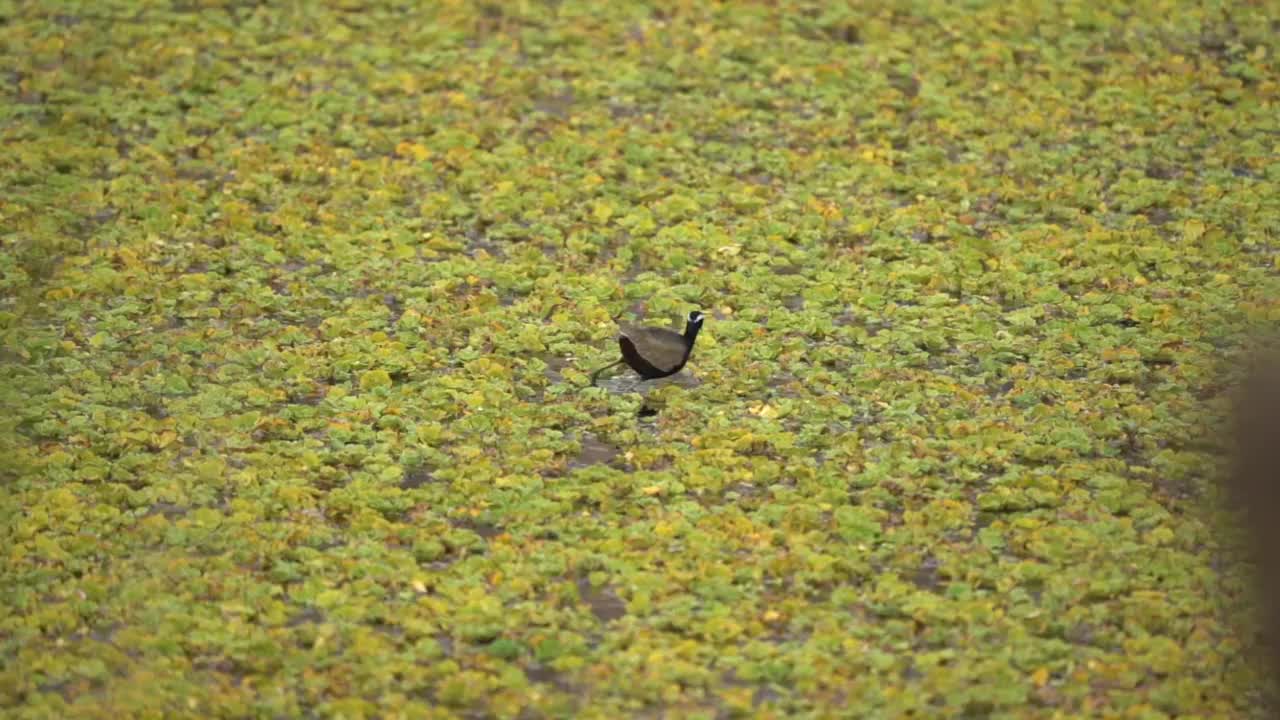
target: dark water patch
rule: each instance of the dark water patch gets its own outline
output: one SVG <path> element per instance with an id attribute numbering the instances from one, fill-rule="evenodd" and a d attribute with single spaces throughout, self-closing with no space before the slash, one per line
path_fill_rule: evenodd
<path id="1" fill-rule="evenodd" d="M 146 406 L 144 410 L 149 417 L 156 420 L 162 420 L 169 417 L 169 413 L 162 403 L 154 403 Z"/>
<path id="2" fill-rule="evenodd" d="M 770 684 L 747 681 L 743 679 L 732 669 L 728 669 L 720 676 L 721 683 L 726 686 L 744 688 L 755 688 L 752 697 L 752 703 L 753 709 L 767 703 L 774 703 L 782 699 L 782 695 Z"/>
<path id="3" fill-rule="evenodd" d="M 318 609 L 313 607 L 308 607 L 290 617 L 285 623 L 286 627 L 295 627 L 306 624 L 318 624 L 323 623 L 326 617 L 324 613 Z"/>
<path id="4" fill-rule="evenodd" d="M 537 111 L 557 118 L 563 119 L 569 116 L 576 100 L 575 94 L 570 88 L 562 92 L 535 100 L 534 106 Z"/>
<path id="5" fill-rule="evenodd" d="M 565 674 L 550 667 L 540 664 L 533 667 L 525 668 L 524 672 L 528 680 L 532 683 L 551 686 L 563 692 L 572 693 L 572 686 Z"/>
<path id="6" fill-rule="evenodd" d="M 764 685 L 756 688 L 752 698 L 752 702 L 753 708 L 757 708 L 762 705 L 769 703 L 775 703 L 781 700 L 782 696 L 771 685 Z"/>
<path id="7" fill-rule="evenodd" d="M 394 326 L 402 316 L 404 311 L 404 303 L 394 294 L 388 293 L 383 295 L 383 302 L 387 308 L 389 313 L 387 324 L 390 326 Z"/>
<path id="8" fill-rule="evenodd" d="M 643 115 L 645 114 L 645 110 L 639 106 L 614 102 L 609 102 L 608 107 L 611 118 L 615 120 L 621 120 Z"/>
<path id="9" fill-rule="evenodd" d="M 557 384 L 565 381 L 561 371 L 570 364 L 569 361 L 559 356 L 548 355 L 541 358 L 547 367 L 543 372 L 544 376 L 550 384 Z"/>
<path id="10" fill-rule="evenodd" d="M 142 517 L 147 518 L 157 515 L 162 515 L 167 519 L 185 516 L 189 512 L 189 508 L 172 503 L 164 502 L 159 502 L 151 505 Z"/>
<path id="11" fill-rule="evenodd" d="M 911 580 L 918 588 L 932 592 L 937 592 L 942 586 L 940 575 L 938 569 L 939 563 L 935 557 L 929 555 L 921 564 L 913 574 Z"/>
<path id="12" fill-rule="evenodd" d="M 468 518 L 451 519 L 450 523 L 454 528 L 467 530 L 474 533 L 483 539 L 488 540 L 503 534 L 504 529 L 496 524 L 486 522 Z"/>
<path id="13" fill-rule="evenodd" d="M 455 645 L 451 636 L 441 633 L 436 635 L 434 639 L 440 646 L 444 654 L 451 657 L 455 654 Z"/>
<path id="14" fill-rule="evenodd" d="M 600 440 L 595 435 L 587 434 L 582 437 L 580 444 L 581 448 L 577 456 L 569 460 L 568 465 L 570 469 L 586 467 L 593 465 L 611 463 L 619 454 L 618 448 Z"/>
<path id="15" fill-rule="evenodd" d="M 318 406 L 325 398 L 327 393 L 322 386 L 315 388 L 308 388 L 309 392 L 290 395 L 288 403 L 294 405 L 300 405 L 312 407 Z"/>
<path id="16" fill-rule="evenodd" d="M 1079 645 L 1089 645 L 1093 644 L 1095 637 L 1095 629 L 1090 623 L 1078 622 L 1064 629 L 1063 634 L 1063 638 L 1067 641 Z"/>
<path id="17" fill-rule="evenodd" d="M 437 482 L 437 480 L 431 470 L 427 468 L 415 468 L 405 473 L 405 474 L 399 485 L 400 488 L 410 490 L 415 489 Z"/>
<path id="18" fill-rule="evenodd" d="M 862 39 L 860 29 L 854 24 L 847 22 L 836 22 L 823 27 L 822 32 L 825 37 L 830 40 L 848 45 L 857 45 L 862 43 Z"/>
<path id="19" fill-rule="evenodd" d="M 588 578 L 582 577 L 577 580 L 577 587 L 581 601 L 589 607 L 595 617 L 602 622 L 607 623 L 627 615 L 626 603 L 616 593 L 613 588 L 607 585 L 597 588 L 591 584 Z"/>

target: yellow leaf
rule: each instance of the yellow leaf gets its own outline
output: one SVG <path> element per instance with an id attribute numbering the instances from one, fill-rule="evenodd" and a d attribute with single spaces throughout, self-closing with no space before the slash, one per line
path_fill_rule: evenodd
<path id="1" fill-rule="evenodd" d="M 456 169 L 464 166 L 470 158 L 472 154 L 471 150 L 465 147 L 459 146 L 448 149 L 445 155 L 445 160 L 448 165 Z"/>
<path id="2" fill-rule="evenodd" d="M 599 223 L 603 224 L 608 222 L 614 213 L 613 207 L 609 204 L 605 202 L 598 202 L 594 204 L 593 212 L 593 216 Z"/>
<path id="3" fill-rule="evenodd" d="M 1187 219 L 1183 224 L 1183 239 L 1188 242 L 1194 242 L 1200 239 L 1204 234 L 1206 230 L 1206 226 L 1204 222 L 1198 219 Z"/>
<path id="4" fill-rule="evenodd" d="M 1048 668 L 1041 667 L 1032 673 L 1031 678 L 1032 682 L 1037 688 L 1042 687 L 1047 683 L 1049 676 Z"/>
<path id="5" fill-rule="evenodd" d="M 392 385 L 392 381 L 387 370 L 377 369 L 364 372 L 359 379 L 359 385 L 361 390 L 369 390 L 381 387 L 388 387 Z"/>
<path id="6" fill-rule="evenodd" d="M 130 248 L 120 248 L 116 250 L 116 256 L 125 266 L 130 267 L 138 265 L 139 263 L 137 255 Z"/>
<path id="7" fill-rule="evenodd" d="M 462 243 L 445 238 L 433 236 L 427 239 L 425 244 L 428 248 L 444 252 L 454 252 L 461 251 L 464 247 Z"/>
<path id="8" fill-rule="evenodd" d="M 745 714 L 754 708 L 753 702 L 754 690 L 749 687 L 740 688 L 728 687 L 719 690 L 720 696 L 731 709 L 735 709 Z"/>
<path id="9" fill-rule="evenodd" d="M 753 414 L 765 419 L 772 419 L 778 417 L 780 413 L 777 408 L 769 404 L 764 404 L 752 410 Z"/>
<path id="10" fill-rule="evenodd" d="M 660 494 L 662 491 L 662 487 L 657 485 L 652 485 L 642 489 L 642 491 L 645 495 L 652 496 Z"/>
<path id="11" fill-rule="evenodd" d="M 423 161 L 429 159 L 432 153 L 428 148 L 418 143 L 414 143 L 406 140 L 399 143 L 396 147 L 396 154 L 402 157 L 411 157 L 419 161 Z"/>

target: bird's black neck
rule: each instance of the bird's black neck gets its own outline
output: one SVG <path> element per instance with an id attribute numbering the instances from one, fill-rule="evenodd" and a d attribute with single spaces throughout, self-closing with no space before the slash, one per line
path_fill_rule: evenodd
<path id="1" fill-rule="evenodd" d="M 702 322 L 700 321 L 695 323 L 691 322 L 687 322 L 683 335 L 684 340 L 687 350 L 691 349 L 702 326 Z"/>

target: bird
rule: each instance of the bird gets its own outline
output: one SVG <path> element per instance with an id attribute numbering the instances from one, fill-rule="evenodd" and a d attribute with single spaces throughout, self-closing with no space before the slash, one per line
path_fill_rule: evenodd
<path id="1" fill-rule="evenodd" d="M 695 310 L 688 315 L 683 335 L 665 328 L 649 326 L 639 326 L 620 323 L 617 338 L 622 355 L 622 359 L 598 369 L 591 376 L 591 386 L 595 384 L 600 373 L 609 368 L 625 363 L 646 381 L 670 376 L 680 371 L 688 361 L 698 334 L 702 327 L 705 317 L 701 311 Z"/>

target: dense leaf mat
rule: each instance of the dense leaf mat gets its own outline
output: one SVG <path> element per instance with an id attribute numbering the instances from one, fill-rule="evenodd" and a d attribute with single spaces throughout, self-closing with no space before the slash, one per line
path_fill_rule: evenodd
<path id="1" fill-rule="evenodd" d="M 1246 717 L 1264 696 L 1249 660 L 1247 576 L 1215 505 L 1213 420 L 1228 358 L 1252 323 L 1277 316 L 1267 299 L 1280 224 L 1279 93 L 1274 2 L 1082 2 L 660 2 L 308 2 L 0 1 L 0 330 L 4 337 L 0 446 L 0 704 L 10 717 L 906 717 Z M 640 418 L 641 395 L 584 386 L 588 371 L 617 357 L 611 317 L 674 325 L 695 306 L 710 316 L 687 372 L 699 381 L 667 384 L 647 396 L 659 414 Z"/>

